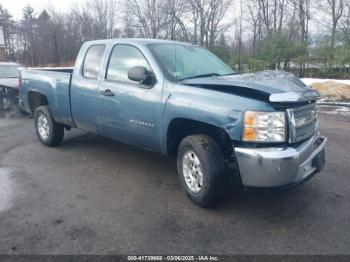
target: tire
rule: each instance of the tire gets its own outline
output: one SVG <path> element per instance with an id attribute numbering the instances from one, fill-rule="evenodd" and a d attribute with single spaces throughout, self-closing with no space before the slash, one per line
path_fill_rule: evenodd
<path id="1" fill-rule="evenodd" d="M 202 207 L 206 207 L 213 204 L 222 196 L 226 179 L 225 161 L 218 145 L 212 138 L 206 135 L 192 135 L 183 139 L 179 146 L 177 158 L 177 164 L 178 172 L 181 184 L 188 197 L 196 204 Z M 192 183 L 191 177 L 194 178 L 194 183 Z M 197 158 L 199 161 L 199 165 L 195 165 L 198 164 Z"/>
<path id="2" fill-rule="evenodd" d="M 39 140 L 45 145 L 51 147 L 59 146 L 63 140 L 64 134 L 64 127 L 62 124 L 55 122 L 51 114 L 48 106 L 40 106 L 35 110 L 34 115 L 34 125 L 36 134 Z M 42 129 L 39 128 L 42 127 Z"/>

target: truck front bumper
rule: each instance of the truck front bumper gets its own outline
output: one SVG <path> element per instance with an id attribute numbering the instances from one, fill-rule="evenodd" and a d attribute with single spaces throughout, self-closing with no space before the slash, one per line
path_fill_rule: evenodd
<path id="1" fill-rule="evenodd" d="M 321 171 L 325 163 L 325 145 L 328 138 L 321 136 L 318 131 L 314 136 L 298 145 L 287 147 L 261 148 L 251 148 L 235 147 L 235 151 L 242 182 L 244 186 L 253 187 L 280 187 L 302 183 L 304 181 L 312 177 L 312 175 Z"/>

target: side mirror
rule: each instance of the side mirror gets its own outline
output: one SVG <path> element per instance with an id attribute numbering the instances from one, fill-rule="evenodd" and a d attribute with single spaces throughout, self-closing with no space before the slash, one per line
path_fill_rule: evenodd
<path id="1" fill-rule="evenodd" d="M 155 78 L 154 74 L 150 71 L 148 71 L 145 67 L 139 66 L 129 68 L 128 75 L 129 80 L 141 83 L 148 85 L 151 85 L 153 82 Z"/>

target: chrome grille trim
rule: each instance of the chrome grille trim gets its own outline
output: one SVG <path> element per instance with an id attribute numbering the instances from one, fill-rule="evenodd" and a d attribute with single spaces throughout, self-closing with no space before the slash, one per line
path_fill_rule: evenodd
<path id="1" fill-rule="evenodd" d="M 289 122 L 289 143 L 296 143 L 304 140 L 312 136 L 318 129 L 317 112 L 315 103 L 291 109 L 287 109 L 287 114 Z"/>

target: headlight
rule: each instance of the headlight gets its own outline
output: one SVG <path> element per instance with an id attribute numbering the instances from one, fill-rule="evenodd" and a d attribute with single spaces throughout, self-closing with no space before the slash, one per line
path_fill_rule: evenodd
<path id="1" fill-rule="evenodd" d="M 286 117 L 284 112 L 260 112 L 246 111 L 244 118 L 244 124 L 242 137 L 243 141 L 252 142 L 284 142 L 286 139 Z"/>

